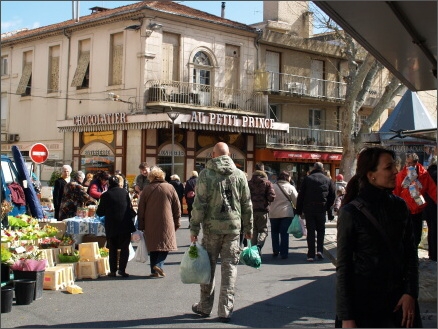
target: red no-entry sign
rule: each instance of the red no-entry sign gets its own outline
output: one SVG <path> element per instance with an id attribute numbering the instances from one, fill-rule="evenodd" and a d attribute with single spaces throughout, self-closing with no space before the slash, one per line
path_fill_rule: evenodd
<path id="1" fill-rule="evenodd" d="M 30 150 L 29 154 L 32 161 L 38 164 L 44 163 L 48 158 L 49 153 L 48 149 L 45 145 L 40 143 L 35 143 L 30 149 Z"/>

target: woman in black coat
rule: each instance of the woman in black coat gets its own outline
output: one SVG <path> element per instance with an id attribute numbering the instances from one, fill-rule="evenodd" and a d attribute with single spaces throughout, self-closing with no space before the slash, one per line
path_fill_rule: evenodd
<path id="1" fill-rule="evenodd" d="M 339 214 L 337 226 L 337 280 L 336 291 L 337 325 L 350 328 L 357 327 L 375 328 L 392 327 L 421 327 L 421 320 L 417 301 L 419 288 L 418 259 L 417 249 L 415 245 L 408 209 L 404 200 L 391 193 L 395 186 L 397 170 L 395 164 L 395 155 L 393 151 L 377 147 L 372 147 L 362 151 L 358 157 L 356 175 L 349 181 Z M 376 218 L 377 224 L 373 223 L 365 213 L 355 206 L 353 201 L 357 201 Z"/>
<path id="2" fill-rule="evenodd" d="M 109 180 L 109 189 L 104 193 L 102 193 L 96 213 L 99 216 L 105 216 L 105 228 L 107 243 L 109 250 L 109 259 L 110 273 L 107 275 L 115 278 L 117 269 L 117 250 L 120 249 L 120 257 L 119 261 L 118 274 L 125 278 L 130 276 L 125 272 L 129 256 L 129 247 L 131 239 L 131 233 L 136 231 L 133 220 L 135 211 L 132 209 L 131 202 L 128 192 L 123 188 L 119 187 L 119 178 L 110 175 Z"/>

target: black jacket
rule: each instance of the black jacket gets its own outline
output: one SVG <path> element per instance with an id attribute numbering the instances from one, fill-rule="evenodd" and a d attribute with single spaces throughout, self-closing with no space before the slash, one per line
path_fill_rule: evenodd
<path id="1" fill-rule="evenodd" d="M 131 208 L 131 201 L 128 193 L 124 188 L 114 187 L 102 194 L 99 203 L 96 213 L 99 216 L 105 216 L 105 235 L 110 238 L 122 234 L 135 232 L 135 228 Z"/>
<path id="2" fill-rule="evenodd" d="M 309 213 L 309 214 L 324 213 L 330 209 L 334 202 L 336 196 L 335 193 L 334 183 L 320 170 L 313 170 L 309 175 L 305 177 L 301 185 L 298 193 L 296 209 L 295 213 L 299 215 Z"/>
<path id="3" fill-rule="evenodd" d="M 197 183 L 197 178 L 196 176 L 192 176 L 186 181 L 184 194 L 186 198 L 186 202 L 189 204 L 193 204 L 194 200 L 194 198 L 188 198 L 187 196 L 188 192 L 193 191 L 195 191 L 196 181 Z"/>
<path id="4" fill-rule="evenodd" d="M 179 200 L 183 200 L 182 199 L 184 195 L 184 185 L 180 182 L 182 181 L 176 180 L 170 180 L 170 182 L 169 182 L 175 189 L 178 195 Z"/>
<path id="5" fill-rule="evenodd" d="M 402 294 L 406 293 L 418 298 L 418 254 L 414 243 L 412 231 L 412 224 L 409 218 L 409 212 L 404 200 L 392 194 L 392 190 L 384 190 L 368 185 L 359 192 L 359 197 L 364 200 L 367 208 L 372 213 L 389 237 L 393 252 L 389 248 L 379 232 L 366 216 L 350 203 L 340 208 L 337 226 L 337 260 L 336 264 L 337 278 L 337 292 L 336 296 L 337 314 L 340 320 L 353 319 L 360 322 L 369 319 L 390 316 Z M 362 322 L 367 327 L 367 322 Z"/>

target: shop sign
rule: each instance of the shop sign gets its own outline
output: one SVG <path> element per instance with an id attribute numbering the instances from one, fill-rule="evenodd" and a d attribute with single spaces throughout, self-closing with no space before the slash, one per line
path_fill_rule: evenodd
<path id="1" fill-rule="evenodd" d="M 172 144 L 168 144 L 161 148 L 161 149 L 158 154 L 158 156 L 161 156 L 168 157 L 172 156 Z M 174 149 L 173 152 L 174 156 L 179 157 L 184 157 L 185 155 L 185 151 L 178 145 L 174 145 Z"/>
<path id="2" fill-rule="evenodd" d="M 332 153 L 325 153 L 309 152 L 305 152 L 283 151 L 273 151 L 274 157 L 277 158 L 299 159 L 312 160 L 331 160 L 340 161 L 342 158 L 342 154 Z"/>
<path id="3" fill-rule="evenodd" d="M 84 115 L 80 115 L 73 118 L 74 125 L 79 126 L 95 125 L 106 124 L 115 124 L 126 123 L 127 121 L 126 113 L 119 112 L 121 113 L 108 113 L 104 114 Z"/>
<path id="4" fill-rule="evenodd" d="M 243 127 L 254 128 L 269 129 L 273 129 L 274 124 L 274 120 L 261 117 L 245 116 L 239 116 L 234 114 L 214 113 L 209 113 L 199 112 L 193 111 L 190 123 L 194 123 L 214 125 L 225 126 Z"/>

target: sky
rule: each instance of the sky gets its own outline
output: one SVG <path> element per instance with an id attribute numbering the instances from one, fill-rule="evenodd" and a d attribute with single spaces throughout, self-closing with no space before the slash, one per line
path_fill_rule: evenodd
<path id="1" fill-rule="evenodd" d="M 72 19 L 72 1 L 9 1 L 1 0 L 1 33 L 14 31 L 25 28 L 32 29 Z M 225 18 L 246 24 L 260 23 L 263 19 L 263 1 L 226 1 Z M 140 1 L 80 1 L 80 16 L 86 16 L 92 12 L 88 9 L 96 6 L 108 8 L 112 9 L 118 7 L 127 5 Z M 177 1 L 181 4 L 219 16 L 221 15 L 221 1 Z"/>

